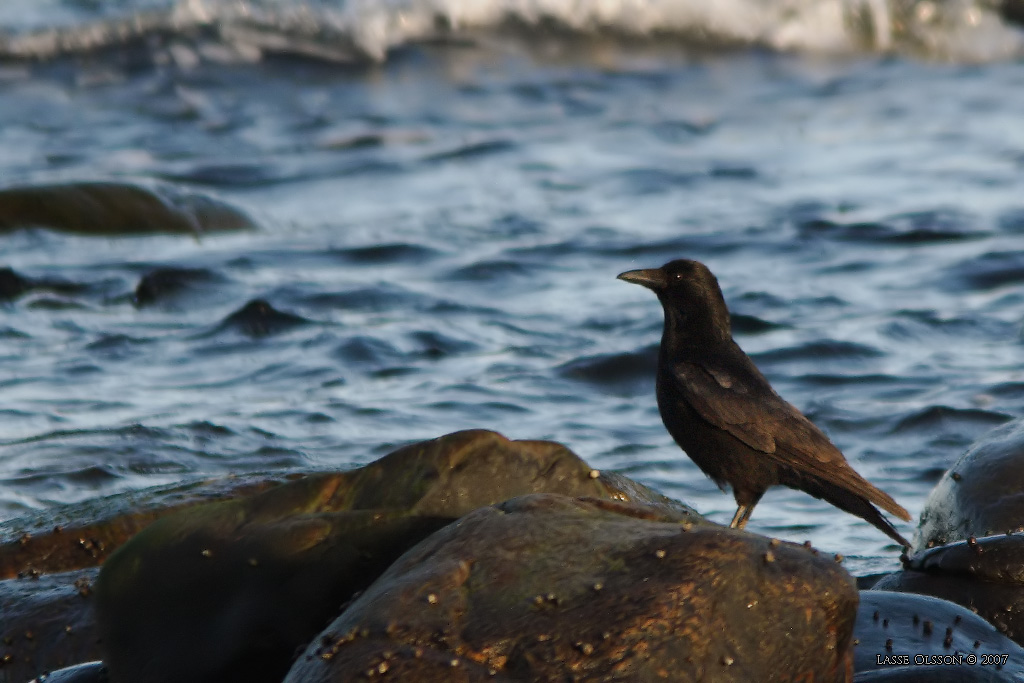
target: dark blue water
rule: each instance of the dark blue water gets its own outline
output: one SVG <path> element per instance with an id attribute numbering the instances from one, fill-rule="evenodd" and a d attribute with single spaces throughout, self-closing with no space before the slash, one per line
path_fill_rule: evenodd
<path id="1" fill-rule="evenodd" d="M 0 520 L 48 507 L 208 474 L 352 467 L 408 442 L 470 427 L 495 428 L 511 438 L 559 439 L 601 469 L 618 469 L 727 523 L 735 507 L 674 445 L 657 416 L 652 379 L 662 311 L 651 293 L 614 279 L 622 271 L 682 257 L 701 259 L 717 274 L 734 315 L 737 338 L 781 393 L 828 432 L 858 470 L 916 514 L 936 479 L 973 439 L 1024 410 L 1024 125 L 1024 68 L 1015 58 L 973 63 L 908 55 L 783 53 L 756 48 L 695 52 L 678 40 L 503 33 L 444 45 L 405 44 L 377 64 L 311 55 L 248 53 L 231 43 L 191 34 L 33 60 L 9 59 L 0 69 L 0 176 L 7 185 L 89 180 L 130 181 L 211 195 L 251 213 L 260 229 L 232 234 L 89 237 L 27 227 L 3 236 L 0 262 L 36 284 L 0 307 Z M 758 507 L 748 528 L 844 553 L 852 571 L 863 573 L 896 566 L 896 552 L 876 529 L 801 493 L 774 489 Z M 237 314 L 247 306 L 280 312 L 254 325 Z M 54 2 L 49 20 L 86 11 Z M 158 295 L 135 290 L 146 276 L 160 285 Z"/>

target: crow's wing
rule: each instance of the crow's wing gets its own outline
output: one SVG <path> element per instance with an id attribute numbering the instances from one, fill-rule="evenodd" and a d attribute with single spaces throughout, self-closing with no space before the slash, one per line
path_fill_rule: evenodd
<path id="1" fill-rule="evenodd" d="M 728 371 L 688 362 L 679 362 L 673 365 L 673 377 L 678 383 L 677 387 L 690 405 L 704 420 L 725 431 L 751 448 L 764 453 L 783 467 L 792 469 L 799 475 L 822 480 L 862 496 L 901 518 L 909 520 L 909 514 L 889 496 L 871 484 L 852 469 L 839 449 L 806 417 L 772 390 L 765 379 L 753 368 L 754 376 L 741 377 Z"/>

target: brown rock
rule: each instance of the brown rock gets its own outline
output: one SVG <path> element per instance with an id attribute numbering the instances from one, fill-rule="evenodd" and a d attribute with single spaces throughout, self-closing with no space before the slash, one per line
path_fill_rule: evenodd
<path id="1" fill-rule="evenodd" d="M 691 525 L 686 516 L 657 506 L 540 494 L 519 498 L 473 512 L 426 539 L 402 556 L 308 647 L 287 676 L 286 683 L 321 683 L 359 680 L 399 669 L 404 680 L 448 682 L 455 673 L 468 681 L 753 681 L 782 680 L 847 681 L 852 679 L 851 637 L 858 598 L 853 579 L 829 557 L 820 556 L 803 547 L 712 525 Z"/>
<path id="2" fill-rule="evenodd" d="M 561 444 L 543 441 L 510 441 L 492 431 L 471 430 L 408 446 L 360 469 L 345 473 L 312 475 L 248 498 L 196 507 L 157 521 L 106 560 L 97 587 L 101 629 L 108 647 L 107 661 L 114 681 L 223 681 L 241 677 L 248 681 L 278 681 L 287 672 L 296 649 L 305 646 L 355 592 L 364 589 L 404 551 L 434 531 L 477 508 L 523 494 L 543 491 L 616 500 L 648 500 L 698 524 L 703 520 L 691 510 L 628 480 L 600 475 Z"/>
<path id="3" fill-rule="evenodd" d="M 13 187 L 0 190 L 0 232 L 30 227 L 41 227 L 63 232 L 90 235 L 128 235 L 162 233 L 181 233 L 196 235 L 211 232 L 249 230 L 255 227 L 253 221 L 240 210 L 210 197 L 181 191 L 169 186 L 149 188 L 131 184 L 111 182 L 81 182 L 75 183 Z"/>
<path id="4" fill-rule="evenodd" d="M 98 566 L 119 546 L 154 521 L 175 511 L 216 500 L 252 494 L 276 486 L 287 476 L 246 478 L 230 477 L 155 488 L 146 491 L 65 506 L 29 517 L 4 522 L 0 530 L 0 580 L 73 570 Z"/>

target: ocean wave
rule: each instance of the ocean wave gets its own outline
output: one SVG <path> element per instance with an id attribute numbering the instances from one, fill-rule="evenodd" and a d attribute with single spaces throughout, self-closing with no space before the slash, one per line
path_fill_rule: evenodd
<path id="1" fill-rule="evenodd" d="M 1024 55 L 1024 35 L 1017 24 L 1024 18 L 1024 0 L 704 0 L 185 0 L 157 7 L 152 0 L 134 0 L 121 15 L 87 13 L 85 9 L 75 19 L 19 25 L 0 13 L 6 29 L 0 37 L 0 57 L 10 60 L 46 60 L 61 56 L 134 46 L 155 50 L 153 56 L 187 66 L 209 61 L 253 61 L 269 54 L 290 54 L 336 62 L 384 62 L 395 49 L 425 42 L 486 42 L 490 37 L 514 35 L 526 43 L 600 36 L 659 41 L 693 49 L 758 48 L 819 54 L 899 54 L 961 62 L 998 61 Z"/>

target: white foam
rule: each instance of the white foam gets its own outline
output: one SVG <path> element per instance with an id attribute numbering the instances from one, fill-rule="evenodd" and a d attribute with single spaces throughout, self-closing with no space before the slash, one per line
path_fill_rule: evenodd
<path id="1" fill-rule="evenodd" d="M 332 35 L 346 38 L 360 51 L 373 59 L 384 60 L 389 50 L 408 43 L 446 35 L 497 29 L 512 22 L 529 27 L 546 22 L 579 34 L 610 33 L 634 37 L 677 36 L 681 42 L 697 42 L 706 46 L 753 45 L 780 50 L 818 53 L 907 52 L 956 60 L 981 61 L 1010 58 L 1024 53 L 1021 31 L 1009 25 L 983 0 L 948 0 L 940 4 L 931 0 L 555 0 L 363 0 L 304 2 L 281 0 L 182 0 L 178 12 L 203 21 L 243 16 L 289 29 L 314 28 L 321 36 Z"/>
<path id="2" fill-rule="evenodd" d="M 1019 28 L 1006 23 L 989 0 L 659 0 L 168 0 L 163 10 L 152 10 L 153 0 L 135 0 L 135 14 L 74 25 L 53 25 L 0 43 L 6 53 L 39 56 L 54 52 L 93 48 L 157 30 L 187 31 L 211 26 L 225 43 L 247 58 L 262 52 L 290 51 L 327 59 L 369 59 L 383 61 L 394 48 L 424 40 L 480 34 L 500 30 L 512 24 L 528 29 L 520 32 L 529 48 L 529 28 L 554 25 L 570 34 L 591 35 L 595 34 L 676 39 L 680 44 L 711 47 L 758 46 L 776 50 L 829 54 L 888 53 L 909 54 L 955 61 L 991 61 L 1024 56 L 1024 35 Z"/>

